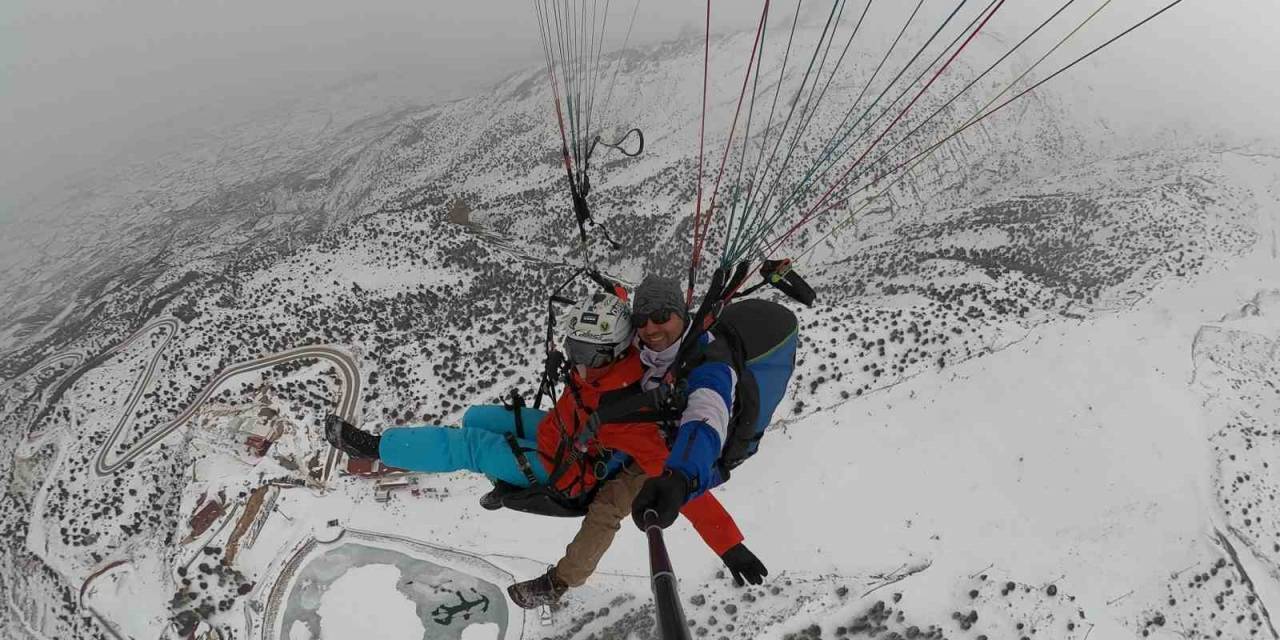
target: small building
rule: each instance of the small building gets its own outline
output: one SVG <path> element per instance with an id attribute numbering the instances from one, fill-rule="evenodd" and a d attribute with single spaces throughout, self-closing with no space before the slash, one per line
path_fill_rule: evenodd
<path id="1" fill-rule="evenodd" d="M 387 476 L 380 479 L 375 483 L 375 488 L 382 488 L 390 490 L 399 488 L 410 487 L 415 487 L 418 483 L 418 479 L 416 476 L 404 475 L 397 475 L 393 476 Z"/>
<path id="2" fill-rule="evenodd" d="M 362 458 L 348 457 L 347 461 L 346 470 L 348 474 L 367 477 L 384 475 L 386 469 L 380 460 L 371 458 Z"/>
<path id="3" fill-rule="evenodd" d="M 240 437 L 244 437 L 244 442 L 250 454 L 260 457 L 265 456 L 270 447 L 281 435 L 282 429 L 278 421 L 264 414 L 266 410 L 260 410 L 255 416 L 242 416 L 234 419 L 232 425 Z"/>
<path id="4" fill-rule="evenodd" d="M 253 435 L 248 438 L 245 443 L 250 453 L 255 456 L 260 457 L 265 456 L 273 443 L 269 440 Z"/>
<path id="5" fill-rule="evenodd" d="M 390 500 L 392 491 L 405 488 L 415 488 L 418 484 L 418 476 L 402 474 L 381 477 L 375 484 L 374 489 L 375 500 L 378 502 L 386 502 Z"/>
<path id="6" fill-rule="evenodd" d="M 281 434 L 281 430 L 279 425 L 276 421 L 268 419 L 261 419 L 255 416 L 241 420 L 238 425 L 238 429 L 240 433 L 246 436 L 257 436 L 266 440 L 276 440 Z"/>
<path id="7" fill-rule="evenodd" d="M 225 505 L 223 497 L 220 493 L 216 499 L 207 499 L 207 496 L 202 496 L 195 511 L 188 522 L 191 532 L 184 542 L 188 542 L 198 537 L 208 530 L 210 526 L 225 514 Z"/>

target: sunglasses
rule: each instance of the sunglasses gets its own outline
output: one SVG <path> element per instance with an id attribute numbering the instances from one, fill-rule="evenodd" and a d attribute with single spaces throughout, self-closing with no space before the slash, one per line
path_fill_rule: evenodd
<path id="1" fill-rule="evenodd" d="M 659 324 L 667 323 L 673 316 L 677 314 L 677 311 L 669 308 L 664 308 L 646 313 L 633 313 L 631 317 L 632 326 L 636 328 L 642 327 L 650 321 Z"/>
<path id="2" fill-rule="evenodd" d="M 613 345 L 590 343 L 570 338 L 564 341 L 565 353 L 570 363 L 588 368 L 599 368 L 610 364 L 615 358 Z"/>

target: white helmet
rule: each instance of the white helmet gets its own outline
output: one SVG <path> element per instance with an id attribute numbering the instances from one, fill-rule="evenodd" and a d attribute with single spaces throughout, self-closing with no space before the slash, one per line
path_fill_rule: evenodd
<path id="1" fill-rule="evenodd" d="M 632 334 L 630 311 L 626 300 L 605 292 L 596 292 L 586 299 L 578 303 L 568 317 L 564 343 L 565 353 L 571 363 L 589 368 L 603 367 L 620 357 L 630 345 Z"/>

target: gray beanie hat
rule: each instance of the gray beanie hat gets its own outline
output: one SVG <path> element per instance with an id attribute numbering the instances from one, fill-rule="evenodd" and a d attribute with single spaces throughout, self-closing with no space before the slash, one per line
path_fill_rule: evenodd
<path id="1" fill-rule="evenodd" d="M 688 311 L 684 302 L 684 294 L 677 280 L 656 275 L 650 274 L 637 287 L 634 293 L 633 314 L 642 314 L 647 315 L 657 311 L 668 310 L 678 312 L 687 325 L 688 319 Z"/>

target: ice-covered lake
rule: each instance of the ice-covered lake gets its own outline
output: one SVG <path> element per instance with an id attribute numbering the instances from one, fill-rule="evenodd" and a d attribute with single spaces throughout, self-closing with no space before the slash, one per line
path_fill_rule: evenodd
<path id="1" fill-rule="evenodd" d="M 386 640 L 474 640 L 504 637 L 508 621 L 507 605 L 501 588 L 485 579 L 395 550 L 348 542 L 313 557 L 299 570 L 285 603 L 280 636 L 288 640 L 310 640 L 364 637 Z"/>

